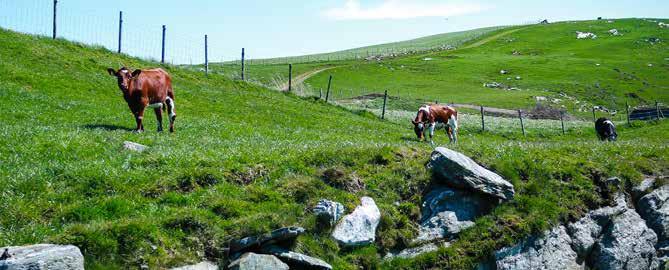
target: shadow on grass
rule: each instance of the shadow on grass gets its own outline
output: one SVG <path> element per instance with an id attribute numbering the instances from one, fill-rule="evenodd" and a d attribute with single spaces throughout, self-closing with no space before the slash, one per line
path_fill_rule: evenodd
<path id="1" fill-rule="evenodd" d="M 103 124 L 87 124 L 83 126 L 84 128 L 93 130 L 100 129 L 108 131 L 115 131 L 119 130 L 126 131 L 134 131 L 134 129 L 129 128 L 115 125 Z"/>

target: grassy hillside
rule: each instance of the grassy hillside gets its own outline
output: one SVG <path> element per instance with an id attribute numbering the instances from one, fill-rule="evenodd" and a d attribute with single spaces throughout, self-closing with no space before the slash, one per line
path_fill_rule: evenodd
<path id="1" fill-rule="evenodd" d="M 304 226 L 309 232 L 298 239 L 295 250 L 324 259 L 338 269 L 409 269 L 433 267 L 467 269 L 496 249 L 556 223 L 580 216 L 588 209 L 607 203 L 595 185 L 606 176 L 619 176 L 630 185 L 641 180 L 644 175 L 666 174 L 669 167 L 668 122 L 639 123 L 619 129 L 620 141 L 615 144 L 598 143 L 590 127 L 577 127 L 565 136 L 546 134 L 523 136 L 516 133 L 480 133 L 472 129 L 463 130 L 460 144 L 454 147 L 511 180 L 517 191 L 517 198 L 476 221 L 476 226 L 462 233 L 452 247 L 409 261 L 400 260 L 384 262 L 381 258 L 387 251 L 405 248 L 415 236 L 421 197 L 431 179 L 424 166 L 432 147 L 415 141 L 408 122 L 381 121 L 368 113 L 351 111 L 315 100 L 269 90 L 218 75 L 204 76 L 198 72 L 167 66 L 163 68 L 173 75 L 178 115 L 175 134 L 154 132 L 152 113 L 145 115 L 147 133 L 132 134 L 133 121 L 114 79 L 106 73 L 106 67 L 148 68 L 157 64 L 61 40 L 53 40 L 0 30 L 0 187 L 0 246 L 52 242 L 78 245 L 85 256 L 87 269 L 125 269 L 148 265 L 151 269 L 176 266 L 201 260 L 223 258 L 227 241 L 290 225 Z M 341 250 L 326 231 L 317 227 L 310 209 L 321 197 L 340 201 L 351 211 L 363 195 L 374 197 L 383 215 L 374 246 Z M 360 178 L 366 188 L 350 193 L 335 184 Z M 147 152 L 137 153 L 122 149 L 125 139 L 150 146 Z M 339 171 L 341 178 L 328 178 L 326 171 Z M 438 134 L 437 144 L 448 141 L 443 134 Z"/>
<path id="2" fill-rule="evenodd" d="M 367 91 L 381 92 L 387 88 L 391 94 L 409 98 L 417 98 L 447 102 L 478 104 L 486 106 L 506 108 L 526 108 L 534 105 L 536 96 L 561 99 L 555 106 L 563 106 L 571 110 L 586 110 L 593 105 L 603 105 L 610 108 L 623 109 L 626 99 L 633 105 L 657 101 L 669 102 L 669 42 L 669 30 L 658 27 L 658 22 L 639 19 L 621 19 L 610 22 L 604 20 L 596 21 L 563 22 L 546 25 L 532 25 L 506 30 L 506 35 L 498 35 L 454 51 L 447 51 L 370 63 L 358 62 L 340 67 L 310 78 L 306 83 L 312 86 L 325 85 L 329 74 L 335 75 L 337 88 L 347 90 L 344 94 L 358 95 Z M 508 90 L 485 88 L 483 83 L 497 82 L 518 90 Z M 591 32 L 597 35 L 597 39 L 576 40 L 576 31 Z M 617 29 L 621 35 L 615 36 L 609 33 L 610 29 Z M 500 70 L 507 70 L 509 74 L 500 74 Z M 651 42 L 657 38 L 662 42 Z"/>

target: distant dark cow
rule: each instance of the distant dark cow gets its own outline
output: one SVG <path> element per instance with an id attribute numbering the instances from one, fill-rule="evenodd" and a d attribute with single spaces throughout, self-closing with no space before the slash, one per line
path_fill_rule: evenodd
<path id="1" fill-rule="evenodd" d="M 442 123 L 446 124 L 446 132 L 449 137 L 451 143 L 456 142 L 457 144 L 458 118 L 457 110 L 449 106 L 447 106 L 432 104 L 434 105 L 426 105 L 420 108 L 415 119 L 411 121 L 414 125 L 414 130 L 419 140 L 423 140 L 426 124 L 430 138 L 430 142 L 432 142 L 435 127 L 437 123 Z"/>
<path id="2" fill-rule="evenodd" d="M 615 141 L 617 138 L 617 134 L 615 128 L 615 126 L 612 121 L 606 118 L 600 118 L 596 120 L 595 125 L 596 131 L 598 136 L 600 140 L 605 141 Z"/>
<path id="3" fill-rule="evenodd" d="M 169 128 L 170 132 L 174 132 L 174 122 L 176 118 L 174 94 L 171 83 L 171 79 L 168 73 L 159 68 L 155 69 L 131 71 L 124 67 L 116 71 L 112 68 L 108 68 L 108 73 L 117 78 L 119 87 L 123 93 L 125 101 L 128 103 L 129 107 L 135 118 L 137 126 L 135 131 L 140 132 L 144 132 L 143 120 L 144 112 L 147 107 L 153 108 L 157 118 L 158 124 L 158 132 L 163 131 L 161 108 L 168 111 L 170 124 Z"/>

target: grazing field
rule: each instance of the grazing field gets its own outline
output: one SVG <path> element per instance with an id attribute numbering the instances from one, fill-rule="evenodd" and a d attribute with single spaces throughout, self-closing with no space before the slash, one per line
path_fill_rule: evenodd
<path id="1" fill-rule="evenodd" d="M 614 20 L 563 22 L 545 25 L 533 25 L 507 30 L 505 35 L 484 38 L 482 42 L 474 42 L 462 49 L 424 54 L 380 61 L 351 63 L 311 77 L 305 83 L 315 89 L 327 83 L 328 75 L 334 75 L 334 87 L 345 95 L 355 96 L 372 92 L 381 93 L 387 89 L 392 95 L 408 99 L 437 100 L 444 102 L 464 103 L 503 108 L 528 108 L 537 104 L 537 97 L 546 97 L 546 103 L 573 111 L 587 112 L 594 104 L 622 112 L 626 100 L 630 105 L 653 104 L 657 100 L 666 104 L 669 100 L 669 42 L 669 31 L 665 28 L 659 28 L 657 20 L 635 19 L 618 19 Z M 576 39 L 576 31 L 591 32 L 597 35 L 596 39 Z M 500 83 L 502 88 L 486 88 L 484 83 Z M 613 29 L 618 29 L 619 36 L 608 32 Z M 502 69 L 508 73 L 501 74 Z"/>
<path id="2" fill-rule="evenodd" d="M 669 166 L 669 123 L 664 120 L 619 127 L 620 142 L 608 144 L 597 142 L 591 127 L 576 124 L 566 135 L 543 132 L 524 137 L 518 132 L 478 132 L 473 128 L 463 128 L 459 144 L 451 146 L 505 177 L 515 185 L 516 198 L 477 220 L 475 226 L 462 232 L 452 246 L 411 260 L 382 261 L 387 252 L 408 247 L 415 236 L 422 195 L 432 179 L 425 167 L 432 146 L 416 141 L 407 120 L 382 121 L 370 112 L 344 108 L 317 100 L 275 91 L 215 74 L 205 77 L 201 72 L 169 66 L 162 67 L 172 75 L 176 94 L 176 134 L 155 132 L 152 113 L 145 114 L 146 133 L 132 133 L 133 120 L 114 78 L 105 73 L 107 67 L 149 68 L 157 64 L 62 40 L 53 40 L 0 30 L 0 181 L 0 246 L 52 242 L 78 245 L 85 257 L 87 269 L 165 268 L 207 259 L 224 261 L 228 241 L 291 225 L 303 226 L 308 232 L 298 238 L 294 250 L 326 260 L 336 269 L 410 269 L 439 268 L 470 269 L 496 249 L 562 222 L 575 219 L 590 209 L 609 203 L 596 185 L 608 176 L 618 176 L 630 187 L 648 175 L 667 174 Z M 352 210 L 364 194 L 373 197 L 383 214 L 374 245 L 350 249 L 340 248 L 325 229 L 318 227 L 310 210 L 321 197 L 336 200 Z M 364 183 L 364 189 L 352 193 L 335 187 L 331 181 L 349 181 L 353 179 Z M 147 145 L 149 150 L 137 154 L 121 147 L 125 140 Z M 329 180 L 327 170 L 340 172 L 341 178 Z M 439 133 L 436 144 L 446 144 L 447 138 Z M 658 84 L 662 74 L 647 79 Z"/>

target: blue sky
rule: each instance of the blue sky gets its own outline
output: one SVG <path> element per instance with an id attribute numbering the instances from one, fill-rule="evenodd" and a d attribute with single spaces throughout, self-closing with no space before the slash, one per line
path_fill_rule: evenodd
<path id="1" fill-rule="evenodd" d="M 160 26 L 166 24 L 168 28 L 167 61 L 202 63 L 203 34 L 208 34 L 210 42 L 210 59 L 214 61 L 238 59 L 241 47 L 247 48 L 247 55 L 252 58 L 275 57 L 325 52 L 414 38 L 434 34 L 491 26 L 527 23 L 545 18 L 551 21 L 593 19 L 599 16 L 610 18 L 633 17 L 669 17 L 669 1 L 652 0 L 596 1 L 563 0 L 559 1 L 523 1 L 501 0 L 496 1 L 406 0 L 319 0 L 315 1 L 273 0 L 189 0 L 137 1 L 133 0 L 99 1 L 81 0 L 59 0 L 59 36 L 116 49 L 118 11 L 124 11 L 124 51 L 136 56 L 160 58 Z M 50 33 L 52 0 L 0 0 L 0 26 L 26 32 L 44 34 Z"/>

